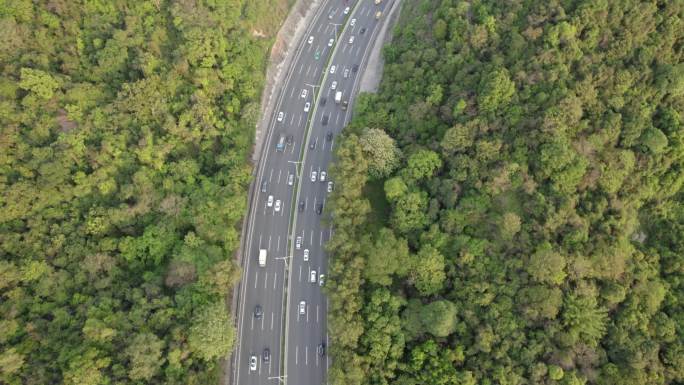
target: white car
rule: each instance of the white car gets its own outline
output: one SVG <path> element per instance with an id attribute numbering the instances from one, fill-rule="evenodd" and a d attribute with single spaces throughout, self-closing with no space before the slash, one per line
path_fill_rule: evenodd
<path id="1" fill-rule="evenodd" d="M 348 78 L 349 76 L 350 71 L 347 67 L 344 71 L 343 76 L 344 78 Z"/>
<path id="2" fill-rule="evenodd" d="M 282 122 L 284 117 L 284 111 L 283 113 L 282 111 L 278 113 L 277 120 L 278 122 Z"/>
<path id="3" fill-rule="evenodd" d="M 349 12 L 350 10 L 350 7 L 346 7 L 343 12 L 346 16 Z"/>
<path id="4" fill-rule="evenodd" d="M 336 66 L 334 65 L 333 64 L 330 68 L 330 74 L 334 74 L 336 70 Z"/>
<path id="5" fill-rule="evenodd" d="M 308 40 L 308 44 L 312 44 L 314 40 L 314 36 L 313 35 L 309 37 Z"/>
<path id="6" fill-rule="evenodd" d="M 302 238 L 301 236 L 297 236 L 296 239 L 295 246 L 297 250 L 301 249 L 302 243 Z"/>
<path id="7" fill-rule="evenodd" d="M 327 192 L 330 193 L 333 191 L 333 182 L 331 181 L 329 181 L 327 185 Z"/>
<path id="8" fill-rule="evenodd" d="M 303 259 L 304 261 L 308 261 L 309 259 L 309 249 L 304 249 L 303 255 Z"/>
<path id="9" fill-rule="evenodd" d="M 300 301 L 299 306 L 299 314 L 301 315 L 305 315 L 306 311 L 306 302 L 304 301 Z"/>
<path id="10" fill-rule="evenodd" d="M 309 112 L 310 108 L 310 102 L 306 102 L 304 106 L 304 112 Z"/>
<path id="11" fill-rule="evenodd" d="M 329 39 L 328 46 L 328 47 L 332 47 L 334 43 L 334 39 L 333 38 Z"/>
<path id="12" fill-rule="evenodd" d="M 310 275 L 310 281 L 311 283 L 315 283 L 318 281 L 316 280 L 317 274 L 315 270 L 311 270 Z"/>
<path id="13" fill-rule="evenodd" d="M 333 81 L 331 84 L 331 88 L 332 90 L 336 90 L 338 82 L 337 84 L 337 81 Z"/>
<path id="14" fill-rule="evenodd" d="M 249 362 L 249 365 L 250 371 L 256 371 L 257 369 L 257 359 L 256 355 L 251 355 Z"/>
<path id="15" fill-rule="evenodd" d="M 356 22 L 356 20 L 354 17 L 352 20 L 351 18 L 350 25 L 351 26 L 353 26 L 351 27 L 355 26 Z"/>
<path id="16" fill-rule="evenodd" d="M 307 89 L 303 89 L 301 93 L 301 98 L 306 98 L 308 94 L 308 90 Z"/>
<path id="17" fill-rule="evenodd" d="M 327 174 L 326 171 L 321 171 L 320 174 L 320 180 L 321 182 L 325 182 Z"/>
<path id="18" fill-rule="evenodd" d="M 281 200 L 276 200 L 275 203 L 275 209 L 274 207 L 275 212 L 279 212 L 281 208 Z"/>
<path id="19" fill-rule="evenodd" d="M 351 36 L 348 41 L 349 44 L 353 44 L 355 37 L 356 36 Z"/>
<path id="20" fill-rule="evenodd" d="M 311 180 L 312 182 L 316 182 L 317 180 L 317 170 L 316 172 L 315 170 L 311 172 Z"/>
<path id="21" fill-rule="evenodd" d="M 325 275 L 326 274 L 320 274 L 319 279 L 319 286 L 323 286 L 324 285 Z"/>
<path id="22" fill-rule="evenodd" d="M 293 185 L 294 179 L 294 174 L 289 174 L 288 179 L 288 185 L 291 186 Z"/>
<path id="23" fill-rule="evenodd" d="M 274 202 L 274 198 L 273 195 L 269 195 L 267 201 L 267 207 L 272 207 Z"/>

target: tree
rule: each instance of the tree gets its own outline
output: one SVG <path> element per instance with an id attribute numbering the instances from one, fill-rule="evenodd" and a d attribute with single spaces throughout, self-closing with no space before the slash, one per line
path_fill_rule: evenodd
<path id="1" fill-rule="evenodd" d="M 21 68 L 21 77 L 19 85 L 22 89 L 33 92 L 42 99 L 49 99 L 53 97 L 54 92 L 59 86 L 56 80 L 49 74 L 43 71 L 29 68 Z"/>
<path id="2" fill-rule="evenodd" d="M 379 231 L 374 244 L 366 252 L 366 266 L 363 272 L 364 276 L 369 282 L 381 285 L 388 286 L 392 284 L 392 279 L 395 275 L 400 278 L 405 277 L 408 272 L 410 260 L 409 249 L 406 240 L 396 237 L 391 229 L 384 228 Z"/>
<path id="3" fill-rule="evenodd" d="M 553 251 L 550 243 L 546 242 L 538 247 L 536 251 L 529 258 L 526 264 L 526 270 L 536 282 L 560 285 L 565 278 L 566 274 L 564 270 L 566 263 L 564 257 L 557 252 Z"/>
<path id="4" fill-rule="evenodd" d="M 226 355 L 232 347 L 235 333 L 230 319 L 224 305 L 220 302 L 216 302 L 206 307 L 193 318 L 192 325 L 189 331 L 188 341 L 189 347 L 207 362 Z"/>
<path id="5" fill-rule="evenodd" d="M 515 92 L 515 85 L 510 79 L 507 69 L 496 69 L 488 74 L 482 79 L 479 90 L 478 100 L 479 108 L 486 113 L 492 113 L 506 106 L 511 100 Z"/>
<path id="6" fill-rule="evenodd" d="M 151 333 L 140 333 L 135 336 L 126 350 L 126 354 L 130 360 L 130 368 L 128 374 L 129 378 L 135 381 L 141 380 L 148 381 L 154 377 L 159 371 L 165 360 L 162 357 L 162 350 L 166 344 L 155 335 Z"/>
<path id="7" fill-rule="evenodd" d="M 435 249 L 431 246 L 425 245 L 414 258 L 412 265 L 412 270 L 410 275 L 417 290 L 424 296 L 429 296 L 438 293 L 443 287 L 446 277 L 444 270 L 445 266 L 444 257 Z"/>
<path id="8" fill-rule="evenodd" d="M 359 142 L 369 162 L 368 172 L 371 178 L 381 179 L 390 175 L 399 165 L 401 158 L 401 152 L 397 147 L 393 139 L 381 129 L 377 128 L 371 128 L 365 130 L 359 138 Z"/>
<path id="9" fill-rule="evenodd" d="M 406 169 L 403 170 L 408 179 L 416 181 L 425 178 L 431 177 L 441 166 L 442 162 L 438 154 L 433 151 L 425 149 L 420 149 L 409 156 Z"/>

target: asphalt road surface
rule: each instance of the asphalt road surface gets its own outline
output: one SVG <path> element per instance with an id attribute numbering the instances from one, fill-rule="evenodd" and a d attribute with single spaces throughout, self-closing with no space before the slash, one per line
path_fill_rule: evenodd
<path id="1" fill-rule="evenodd" d="M 320 275 L 327 275 L 327 258 L 323 249 L 333 230 L 323 222 L 325 212 L 319 214 L 317 209 L 324 209 L 329 187 L 329 179 L 321 180 L 321 173 L 327 171 L 336 137 L 351 118 L 351 108 L 343 109 L 344 100 L 351 104 L 364 61 L 392 0 L 385 0 L 376 5 L 374 0 L 328 0 L 322 4 L 298 46 L 294 59 L 281 89 L 262 152 L 244 245 L 243 276 L 239 292 L 237 352 L 234 356 L 233 385 L 278 384 L 280 379 L 291 385 L 325 384 L 329 362 L 327 354 L 327 300 L 321 290 Z M 259 266 L 259 253 L 263 248 L 267 255 L 265 266 Z M 339 104 L 335 100 L 336 91 L 343 93 Z M 301 248 L 296 245 L 296 238 L 301 236 Z M 268 361 L 264 356 L 265 348 L 270 352 Z M 325 344 L 326 352 L 320 352 L 320 344 Z M 292 234 L 289 227 L 291 216 L 293 220 Z M 309 255 L 308 261 L 304 261 L 305 249 Z M 380 19 L 376 19 L 376 12 L 382 12 Z M 257 316 L 255 311 L 258 305 L 261 310 Z M 282 151 L 276 147 L 283 143 Z M 299 307 L 304 300 L 303 311 Z M 306 130 L 309 119 L 310 129 Z"/>

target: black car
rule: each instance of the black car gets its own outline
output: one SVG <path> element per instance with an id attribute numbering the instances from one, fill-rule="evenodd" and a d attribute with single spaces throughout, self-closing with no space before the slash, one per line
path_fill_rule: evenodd
<path id="1" fill-rule="evenodd" d="M 328 141 L 332 141 L 333 137 L 333 133 L 329 131 L 330 132 L 327 132 L 326 136 L 326 140 Z"/>
<path id="2" fill-rule="evenodd" d="M 263 351 L 262 355 L 263 361 L 264 364 L 268 364 L 270 361 L 270 350 L 267 348 L 266 347 Z"/>
<path id="3" fill-rule="evenodd" d="M 366 32 L 366 28 L 361 28 L 360 30 L 360 34 L 364 34 Z"/>
<path id="4" fill-rule="evenodd" d="M 326 347 L 325 343 L 318 344 L 317 351 L 320 356 L 324 356 L 326 351 Z"/>
<path id="5" fill-rule="evenodd" d="M 309 147 L 311 150 L 315 149 L 316 145 L 316 139 L 314 139 L 310 141 L 310 143 Z"/>
<path id="6" fill-rule="evenodd" d="M 327 101 L 328 100 L 324 97 L 322 97 L 320 101 L 320 105 L 323 106 L 325 106 Z"/>
<path id="7" fill-rule="evenodd" d="M 359 68 L 358 64 L 354 64 L 352 67 L 352 72 L 355 73 L 357 72 Z"/>
<path id="8" fill-rule="evenodd" d="M 287 135 L 286 140 L 286 141 L 288 145 L 292 145 L 293 141 L 293 135 Z"/>
<path id="9" fill-rule="evenodd" d="M 254 309 L 254 317 L 257 319 L 261 319 L 263 315 L 263 311 L 261 306 L 260 305 L 256 305 Z"/>
<path id="10" fill-rule="evenodd" d="M 327 125 L 329 120 L 329 116 L 325 115 L 322 118 L 322 125 Z"/>
<path id="11" fill-rule="evenodd" d="M 304 211 L 305 207 L 306 206 L 305 201 L 301 200 L 299 203 L 299 211 L 302 212 Z"/>
<path id="12" fill-rule="evenodd" d="M 323 208 L 323 204 L 322 203 L 318 203 L 316 206 L 316 210 L 315 210 L 318 215 L 321 215 L 322 213 Z"/>
<path id="13" fill-rule="evenodd" d="M 267 181 L 265 180 L 263 180 L 261 184 L 261 192 L 263 193 L 267 192 Z"/>

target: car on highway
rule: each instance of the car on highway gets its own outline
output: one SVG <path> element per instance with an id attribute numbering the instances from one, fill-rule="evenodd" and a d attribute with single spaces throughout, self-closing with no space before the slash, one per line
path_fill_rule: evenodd
<path id="1" fill-rule="evenodd" d="M 319 286 L 323 286 L 324 285 L 325 275 L 326 274 L 320 274 L 319 277 Z"/>
<path id="2" fill-rule="evenodd" d="M 309 148 L 312 150 L 314 150 L 316 146 L 317 143 L 316 139 L 314 139 L 310 141 Z"/>
<path id="3" fill-rule="evenodd" d="M 335 15 L 335 11 L 332 11 L 328 16 L 329 19 L 333 19 L 333 18 Z"/>
<path id="4" fill-rule="evenodd" d="M 261 192 L 263 193 L 267 192 L 267 181 L 265 180 L 263 180 L 261 184 Z"/>
<path id="5" fill-rule="evenodd" d="M 312 44 L 314 40 L 314 36 L 312 34 L 308 39 L 308 44 Z"/>
<path id="6" fill-rule="evenodd" d="M 319 178 L 321 182 L 325 182 L 327 174 L 326 171 L 321 171 L 320 174 L 320 178 Z"/>
<path id="7" fill-rule="evenodd" d="M 330 70 L 329 69 L 330 74 L 334 74 L 336 70 L 336 66 L 335 65 L 331 65 Z"/>
<path id="8" fill-rule="evenodd" d="M 355 26 L 356 22 L 356 19 L 354 18 L 353 17 L 350 21 L 350 26 L 353 26 L 351 27 Z"/>
<path id="9" fill-rule="evenodd" d="M 330 193 L 333 191 L 334 185 L 333 187 L 333 182 L 331 181 L 329 181 L 327 185 L 327 192 Z"/>
<path id="10" fill-rule="evenodd" d="M 320 104 L 321 106 L 325 106 L 327 101 L 328 100 L 324 97 L 323 96 L 320 100 Z"/>
<path id="11" fill-rule="evenodd" d="M 316 51 L 314 55 L 314 59 L 317 60 L 321 59 L 320 58 L 320 51 Z"/>
<path id="12" fill-rule="evenodd" d="M 357 72 L 359 68 L 358 64 L 354 64 L 352 67 L 352 73 L 356 73 Z"/>
<path id="13" fill-rule="evenodd" d="M 322 213 L 323 208 L 323 204 L 322 203 L 318 203 L 316 206 L 316 210 L 315 210 L 318 215 L 321 215 Z"/>
<path id="14" fill-rule="evenodd" d="M 274 207 L 275 212 L 279 212 L 281 208 L 281 200 L 276 200 L 275 203 L 275 209 Z"/>
<path id="15" fill-rule="evenodd" d="M 271 353 L 270 355 L 270 350 L 267 348 L 266 347 L 263 351 L 262 355 L 263 363 L 266 364 L 270 363 Z"/>
<path id="16" fill-rule="evenodd" d="M 317 171 L 315 170 L 314 169 L 311 173 L 311 178 L 310 178 L 312 182 L 316 182 L 317 180 Z"/>
<path id="17" fill-rule="evenodd" d="M 378 20 L 382 17 L 382 13 L 383 12 L 380 11 L 376 12 L 375 17 L 376 20 Z"/>
<path id="18" fill-rule="evenodd" d="M 382 1 L 383 0 L 374 0 L 375 5 L 379 5 Z"/>
<path id="19" fill-rule="evenodd" d="M 333 81 L 331 84 L 331 90 L 336 90 L 337 86 L 338 82 L 337 84 L 337 81 Z"/>
<path id="20" fill-rule="evenodd" d="M 316 277 L 317 279 L 317 275 L 316 270 L 311 270 L 310 275 L 310 281 L 311 283 L 315 283 L 317 282 Z"/>
<path id="21" fill-rule="evenodd" d="M 317 352 L 319 355 L 320 356 L 324 356 L 326 351 L 326 347 L 325 343 L 320 343 L 317 348 Z"/>
<path id="22" fill-rule="evenodd" d="M 365 26 L 364 28 L 361 28 L 359 32 L 361 34 L 365 34 L 366 30 Z"/>
<path id="23" fill-rule="evenodd" d="M 322 118 L 322 125 L 327 125 L 329 120 L 329 116 L 328 115 L 324 115 Z"/>
<path id="24" fill-rule="evenodd" d="M 294 180 L 295 175 L 293 174 L 289 174 L 288 178 L 288 182 L 287 182 L 289 186 L 293 186 Z"/>
<path id="25" fill-rule="evenodd" d="M 306 311 L 306 302 L 304 301 L 300 301 L 299 306 L 299 314 L 301 315 L 305 315 Z"/>
<path id="26" fill-rule="evenodd" d="M 355 36 L 351 36 L 348 41 L 349 44 L 353 44 L 354 40 L 355 40 Z"/>
<path id="27" fill-rule="evenodd" d="M 302 243 L 302 238 L 301 236 L 297 236 L 296 239 L 295 246 L 297 250 L 301 249 Z"/>
<path id="28" fill-rule="evenodd" d="M 267 199 L 267 207 L 272 207 L 274 200 L 274 199 L 273 195 L 269 195 Z"/>
<path id="29" fill-rule="evenodd" d="M 257 359 L 256 355 L 252 354 L 249 361 L 249 365 L 250 371 L 256 371 L 257 369 Z"/>
<path id="30" fill-rule="evenodd" d="M 254 318 L 259 319 L 261 319 L 263 315 L 263 310 L 261 306 L 260 305 L 256 305 L 254 309 Z"/>
<path id="31" fill-rule="evenodd" d="M 284 111 L 283 113 L 282 111 L 278 113 L 277 120 L 278 122 L 282 122 L 284 117 Z"/>
<path id="32" fill-rule="evenodd" d="M 310 108 L 310 102 L 306 102 L 304 106 L 304 112 L 309 112 Z"/>
<path id="33" fill-rule="evenodd" d="M 328 131 L 326 135 L 326 140 L 328 141 L 332 141 L 333 137 L 333 133 L 330 131 Z"/>
<path id="34" fill-rule="evenodd" d="M 303 255 L 303 259 L 304 261 L 308 261 L 309 259 L 309 249 L 304 249 Z"/>
<path id="35" fill-rule="evenodd" d="M 287 145 L 292 145 L 293 141 L 293 134 L 292 136 L 291 134 L 286 136 L 286 141 Z"/>
<path id="36" fill-rule="evenodd" d="M 301 98 L 306 98 L 308 94 L 308 90 L 307 89 L 303 89 L 301 93 Z"/>
<path id="37" fill-rule="evenodd" d="M 304 200 L 300 200 L 299 205 L 299 211 L 302 212 L 304 211 L 306 205 Z"/>
<path id="38" fill-rule="evenodd" d="M 347 69 L 344 69 L 343 77 L 346 78 L 348 78 L 349 77 L 350 69 L 346 68 Z"/>
<path id="39" fill-rule="evenodd" d="M 345 16 L 346 15 L 349 13 L 350 9 L 350 7 L 346 7 L 343 12 Z"/>
<path id="40" fill-rule="evenodd" d="M 329 38 L 328 47 L 332 47 L 334 43 L 334 38 L 331 38 L 330 40 Z"/>

